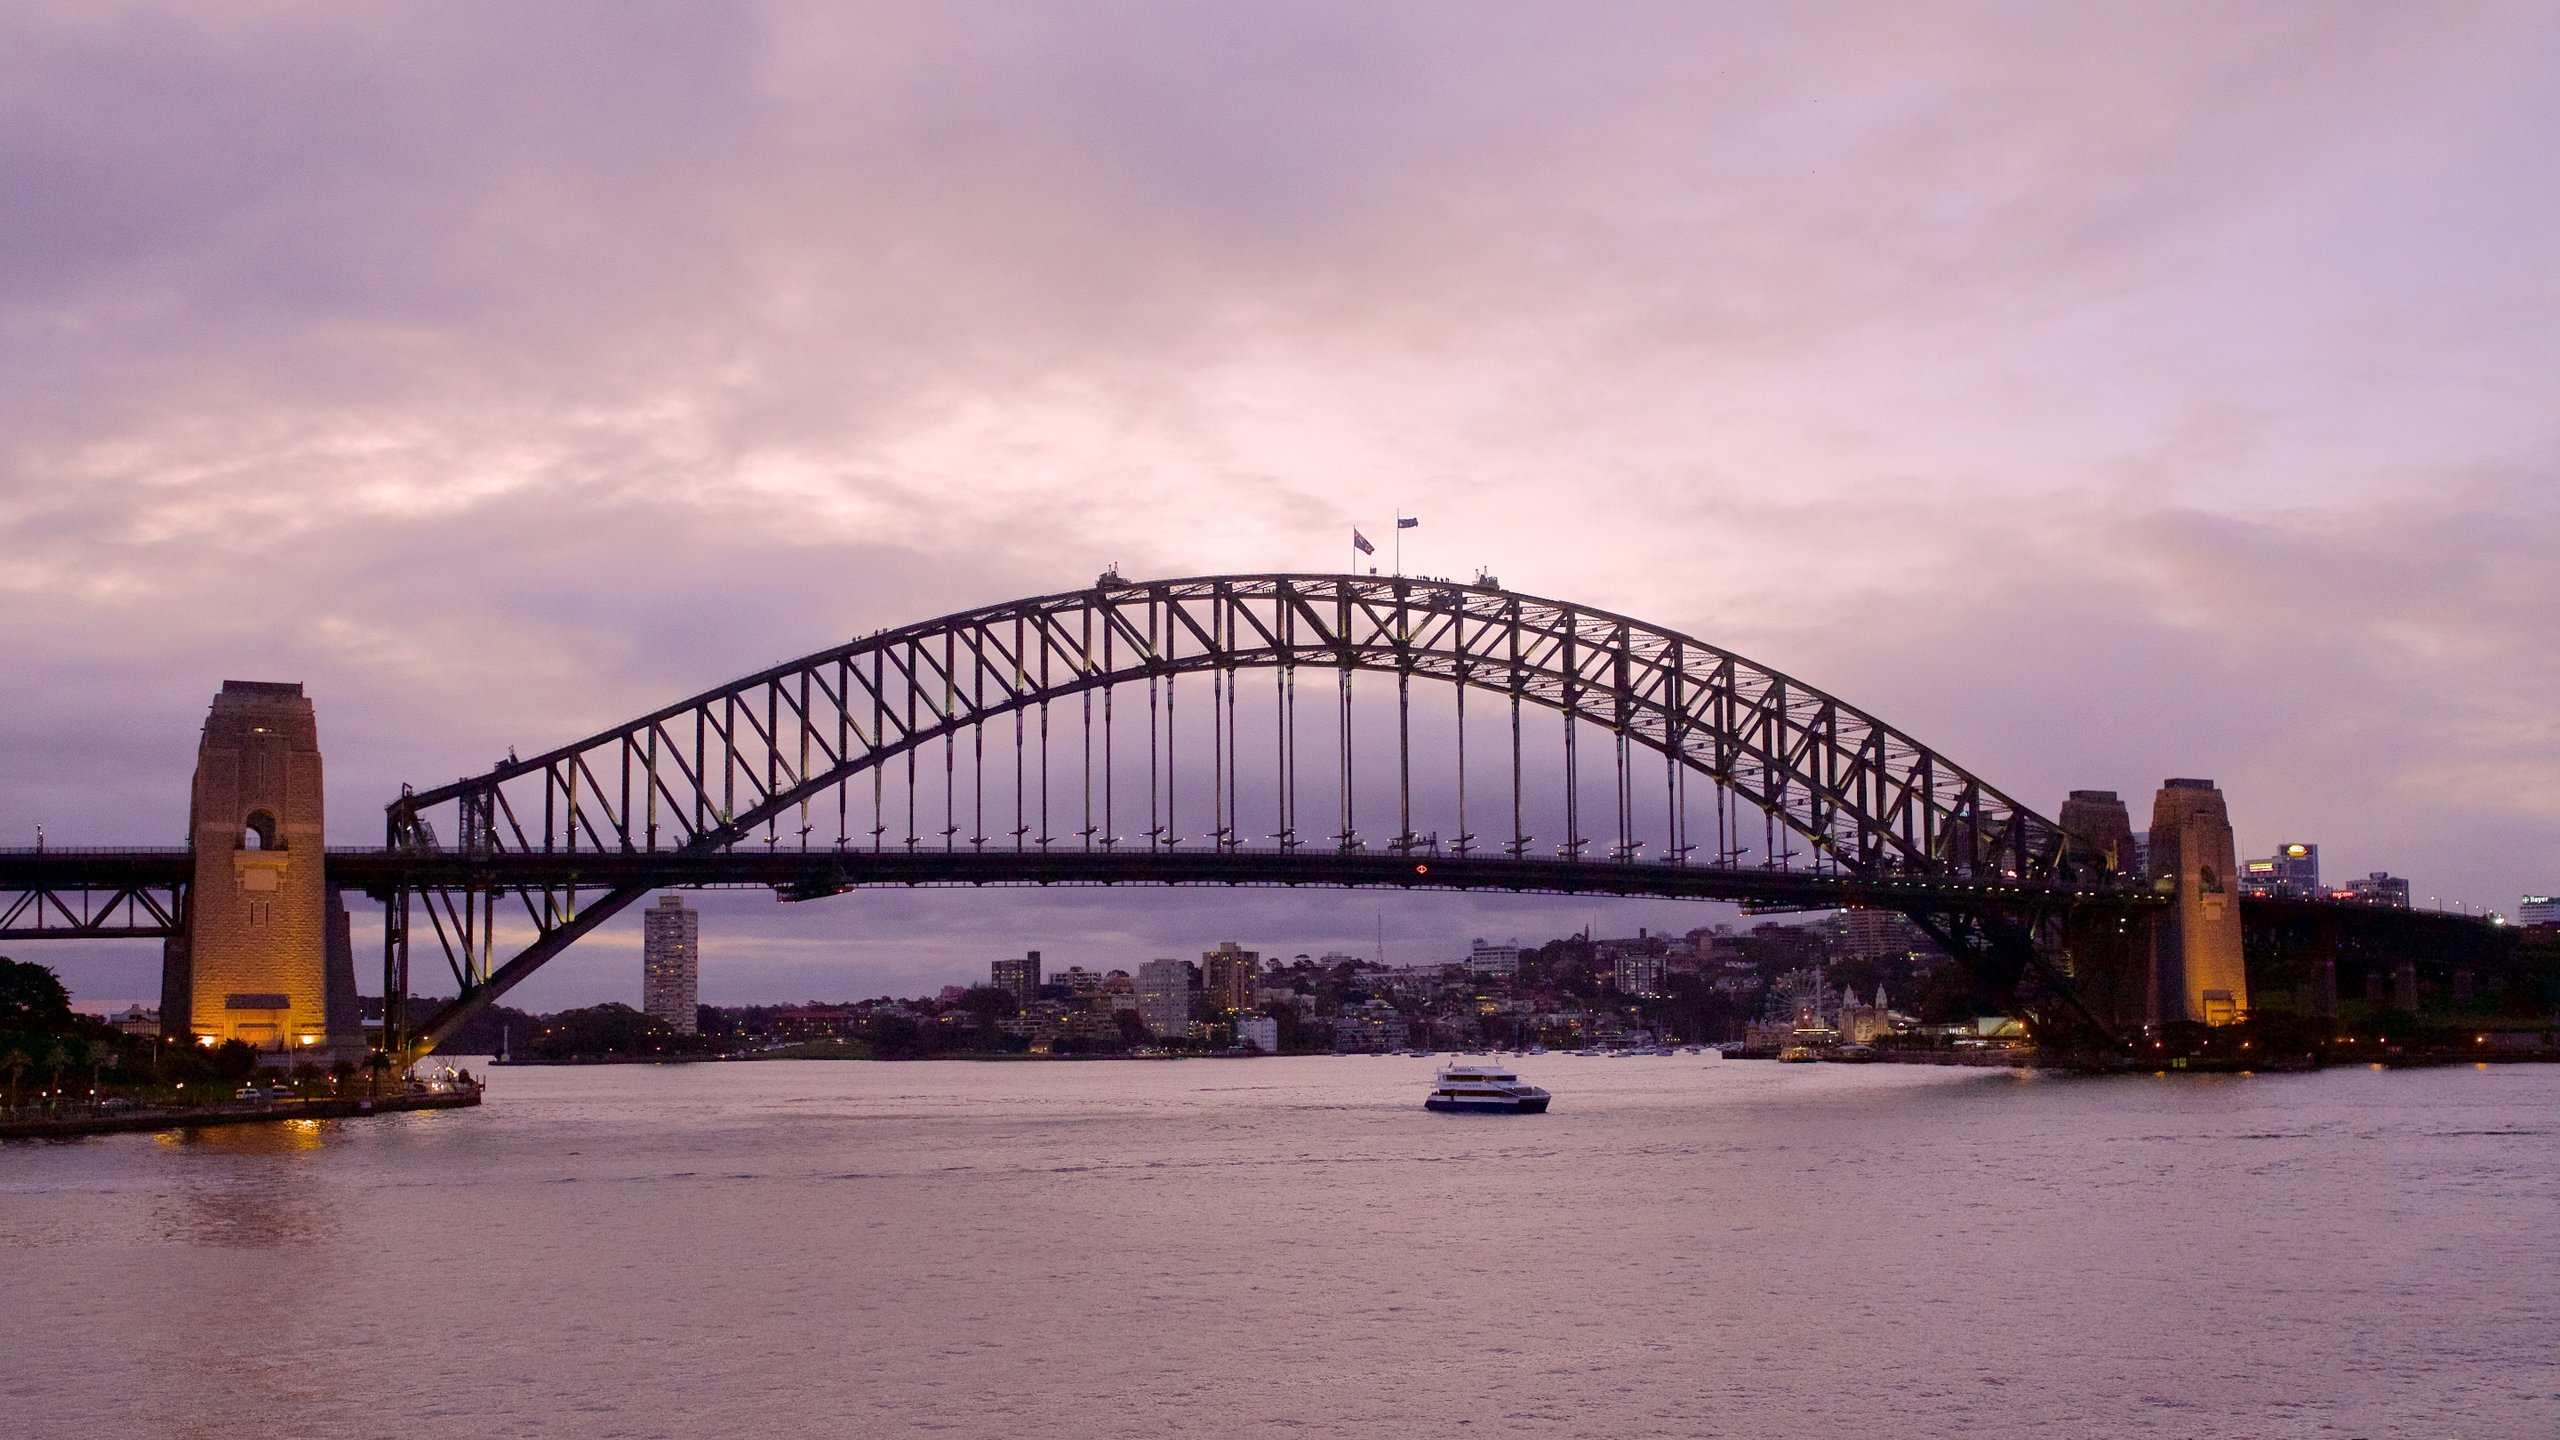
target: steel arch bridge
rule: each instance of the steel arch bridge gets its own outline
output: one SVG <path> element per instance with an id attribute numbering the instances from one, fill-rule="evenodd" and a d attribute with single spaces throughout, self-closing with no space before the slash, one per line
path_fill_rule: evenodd
<path id="1" fill-rule="evenodd" d="M 413 943 L 431 936 L 461 993 L 404 1043 L 419 1051 L 652 888 L 755 883 L 801 899 L 875 884 L 1318 884 L 1727 898 L 1781 906 L 1863 904 L 1903 909 L 2004 993 L 2032 970 L 2063 1009 L 2090 1018 L 2029 940 L 2031 927 L 2073 905 L 2154 903 L 2144 888 L 2070 864 L 2058 826 L 1871 714 L 1730 651 L 1623 615 L 1499 588 L 1416 577 L 1268 574 L 1131 582 L 1107 572 L 1090 588 L 992 605 L 878 633 L 768 669 L 563 747 L 393 801 L 382 855 L 332 864 L 384 901 L 386 1013 L 401 1015 Z"/>

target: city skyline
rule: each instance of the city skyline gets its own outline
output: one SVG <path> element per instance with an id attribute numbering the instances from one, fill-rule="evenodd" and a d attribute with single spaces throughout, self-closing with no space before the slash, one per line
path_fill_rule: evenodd
<path id="1" fill-rule="evenodd" d="M 864 15 L 886 49 L 843 44 L 855 21 L 784 6 L 610 28 L 575 10 L 526 19 L 517 60 L 433 11 L 175 16 L 34 7 L 0 21 L 27 144 L 10 172 L 27 205 L 0 267 L 0 590 L 33 622 L 0 639 L 16 700 L 0 723 L 0 842 L 177 844 L 205 695 L 227 678 L 301 682 L 318 711 L 333 842 L 374 844 L 393 794 L 560 743 L 788 655 L 973 604 L 1083 584 L 1112 562 L 1131 576 L 1338 566 L 1351 528 L 1403 537 L 1405 566 L 1608 606 L 1724 644 L 1886 716 L 2050 815 L 2074 787 L 2145 795 L 2169 775 L 2212 776 L 2229 795 L 2243 855 L 2316 840 L 2330 876 L 2405 875 L 2417 900 L 2502 910 L 2560 884 L 2560 682 L 2532 656 L 2560 623 L 2554 190 L 2532 142 L 2560 117 L 2546 64 L 2559 22 L 2531 7 L 2090 14 L 1848 8 L 1796 19 L 1646 12 L 1640 24 L 1443 10 L 1011 15 L 970 36 L 896 9 Z M 887 986 L 981 945 L 1089 963 L 1120 936 L 1209 932 L 1232 896 L 702 901 L 733 950 L 705 968 L 706 997 L 783 998 L 854 966 Z M 1257 934 L 1347 909 L 1317 942 L 1575 928 L 1593 910 L 1661 928 L 1676 905 L 1418 898 L 1345 906 L 1255 897 Z M 153 946 L 32 948 L 85 994 L 148 999 Z M 630 916 L 527 987 L 541 1003 L 603 994 L 640 945 Z M 526 87 L 520 66 L 548 63 L 567 90 Z"/>

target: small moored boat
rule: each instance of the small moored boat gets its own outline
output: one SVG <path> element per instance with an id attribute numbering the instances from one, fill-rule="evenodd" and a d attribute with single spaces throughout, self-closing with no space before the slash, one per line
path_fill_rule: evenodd
<path id="1" fill-rule="evenodd" d="M 1547 1090 L 1523 1082 L 1507 1067 L 1487 1064 L 1453 1064 L 1439 1071 L 1435 1089 L 1425 1103 L 1428 1110 L 1497 1113 L 1543 1113 L 1552 1099 Z"/>

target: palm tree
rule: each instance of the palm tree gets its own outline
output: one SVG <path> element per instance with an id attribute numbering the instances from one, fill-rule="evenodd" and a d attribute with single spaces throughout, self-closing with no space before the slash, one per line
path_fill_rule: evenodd
<path id="1" fill-rule="evenodd" d="M 92 1039 L 84 1045 L 85 1056 L 90 1072 L 90 1086 L 91 1098 L 94 1103 L 101 1073 L 115 1063 L 118 1057 L 117 1048 L 102 1039 Z"/>
<path id="2" fill-rule="evenodd" d="M 0 1052 L 0 1069 L 5 1069 L 9 1077 L 10 1109 L 14 1110 L 20 1107 L 19 1087 L 22 1076 L 31 1063 L 28 1054 L 22 1049 L 12 1044 L 5 1052 Z"/>
<path id="3" fill-rule="evenodd" d="M 43 1062 L 47 1071 L 50 1089 L 55 1092 L 53 1108 L 58 1108 L 59 1102 L 60 1077 L 63 1069 L 73 1063 L 73 1057 L 65 1044 L 56 1042 L 46 1048 Z"/>

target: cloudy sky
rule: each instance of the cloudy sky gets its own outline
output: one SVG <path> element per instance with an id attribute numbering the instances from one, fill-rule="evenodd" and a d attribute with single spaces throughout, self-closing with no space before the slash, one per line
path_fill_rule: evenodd
<path id="1" fill-rule="evenodd" d="M 1092 578 L 1337 567 L 1348 527 L 1418 512 L 1408 568 L 1495 571 L 1515 587 L 1615 608 L 1722 643 L 1861 703 L 2048 812 L 2075 785 L 2147 794 L 2170 773 L 2220 781 L 2247 851 L 2315 839 L 2333 876 L 2386 868 L 2475 909 L 2560 886 L 2560 176 L 2560 12 L 2545 4 L 1958 5 L 1426 4 L 76 4 L 0 13 L 0 843 L 177 843 L 202 710 L 224 677 L 304 680 L 320 708 L 334 837 L 365 844 L 396 785 L 477 771 L 855 633 Z M 1417 959 L 1477 934 L 1695 923 L 1679 906 L 1436 899 L 1324 904 L 1005 895 L 710 902 L 706 999 L 792 999 L 940 985 L 1024 945 L 1088 964 L 1195 950 L 1227 934 L 1287 952 L 1374 937 Z M 627 925 L 517 992 L 541 1007 L 637 993 Z M 150 993 L 150 947 L 26 947 L 90 996 Z"/>

